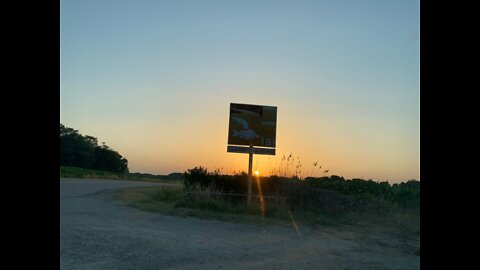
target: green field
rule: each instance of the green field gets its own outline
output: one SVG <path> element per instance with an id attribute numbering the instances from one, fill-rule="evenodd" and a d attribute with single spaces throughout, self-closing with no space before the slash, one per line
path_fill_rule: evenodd
<path id="1" fill-rule="evenodd" d="M 350 211 L 339 214 L 323 213 L 316 211 L 294 210 L 287 207 L 277 200 L 264 199 L 263 208 L 259 200 L 254 200 L 249 207 L 243 202 L 232 202 L 205 191 L 203 196 L 193 196 L 185 191 L 183 185 L 179 183 L 178 185 L 165 187 L 153 187 L 131 188 L 119 190 L 115 193 L 114 198 L 126 205 L 146 211 L 177 216 L 191 216 L 206 219 L 215 219 L 237 223 L 258 224 L 270 224 L 290 226 L 304 225 L 311 226 L 335 226 L 342 225 L 381 226 L 400 234 L 413 235 L 419 234 L 420 219 L 418 210 L 406 209 L 397 209 L 381 214 Z"/>
<path id="2" fill-rule="evenodd" d="M 173 183 L 181 181 L 181 179 L 177 179 L 167 176 L 162 176 L 145 174 L 137 173 L 117 173 L 99 170 L 95 170 L 73 167 L 60 166 L 60 178 L 82 178 L 101 179 L 124 180 L 136 181 L 159 182 L 166 182 Z"/>

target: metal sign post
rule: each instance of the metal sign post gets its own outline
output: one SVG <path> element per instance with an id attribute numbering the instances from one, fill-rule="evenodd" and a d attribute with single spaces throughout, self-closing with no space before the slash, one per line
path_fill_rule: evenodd
<path id="1" fill-rule="evenodd" d="M 271 155 L 275 155 L 275 149 L 261 148 L 257 148 L 253 147 L 253 143 L 252 145 L 251 143 L 249 147 L 231 146 L 227 146 L 227 152 L 240 153 L 245 153 L 249 154 L 248 175 L 248 183 L 247 181 L 248 190 L 247 205 L 250 205 L 251 201 L 252 193 L 252 173 L 253 155 L 256 154 Z"/>
<path id="2" fill-rule="evenodd" d="M 273 106 L 230 103 L 230 113 L 227 152 L 240 153 L 249 153 L 248 184 L 248 190 L 247 205 L 251 205 L 252 189 L 252 172 L 253 154 L 275 155 L 276 139 L 276 129 L 277 107 Z M 254 147 L 254 145 L 259 147 Z"/>
<path id="3" fill-rule="evenodd" d="M 253 146 L 254 145 L 250 144 L 250 150 L 251 150 L 249 154 L 249 161 L 248 178 L 248 192 L 247 205 L 249 205 L 251 204 L 252 186 L 252 172 L 253 154 Z"/>

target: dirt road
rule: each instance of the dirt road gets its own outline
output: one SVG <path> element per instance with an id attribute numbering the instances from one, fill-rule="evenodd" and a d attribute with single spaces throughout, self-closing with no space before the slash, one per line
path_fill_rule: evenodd
<path id="1" fill-rule="evenodd" d="M 413 254 L 411 249 L 406 248 L 403 240 L 388 236 L 380 231 L 364 231 L 360 228 L 326 228 L 314 229 L 300 226 L 298 231 L 293 227 L 234 224 L 225 222 L 168 216 L 145 212 L 116 203 L 111 197 L 111 191 L 118 188 L 157 185 L 152 183 L 106 180 L 72 179 L 60 179 L 60 265 L 63 270 L 76 269 L 250 269 L 420 269 L 420 257 Z"/>

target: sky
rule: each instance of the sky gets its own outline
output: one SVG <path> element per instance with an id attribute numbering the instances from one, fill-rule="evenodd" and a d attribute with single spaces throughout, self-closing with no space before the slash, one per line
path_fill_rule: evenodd
<path id="1" fill-rule="evenodd" d="M 419 1 L 403 0 L 381 1 L 316 1 L 182 0 L 60 0 L 60 122 L 84 135 L 94 136 L 128 159 L 130 171 L 157 174 L 181 173 L 198 165 L 228 174 L 248 170 L 248 154 L 227 153 L 227 143 L 230 103 L 241 103 L 277 106 L 277 155 L 254 155 L 253 168 L 266 176 L 281 167 L 293 171 L 300 159 L 301 177 L 331 175 L 395 183 L 420 178 L 419 120 L 420 116 Z M 290 167 L 281 162 L 282 157 L 290 155 L 296 160 Z"/>

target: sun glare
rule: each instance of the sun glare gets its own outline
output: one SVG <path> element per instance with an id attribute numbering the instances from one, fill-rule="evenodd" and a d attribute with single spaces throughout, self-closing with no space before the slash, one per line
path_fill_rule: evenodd
<path id="1" fill-rule="evenodd" d="M 255 171 L 255 173 L 254 171 L 255 175 L 259 176 L 257 175 L 259 175 L 259 171 Z"/>

